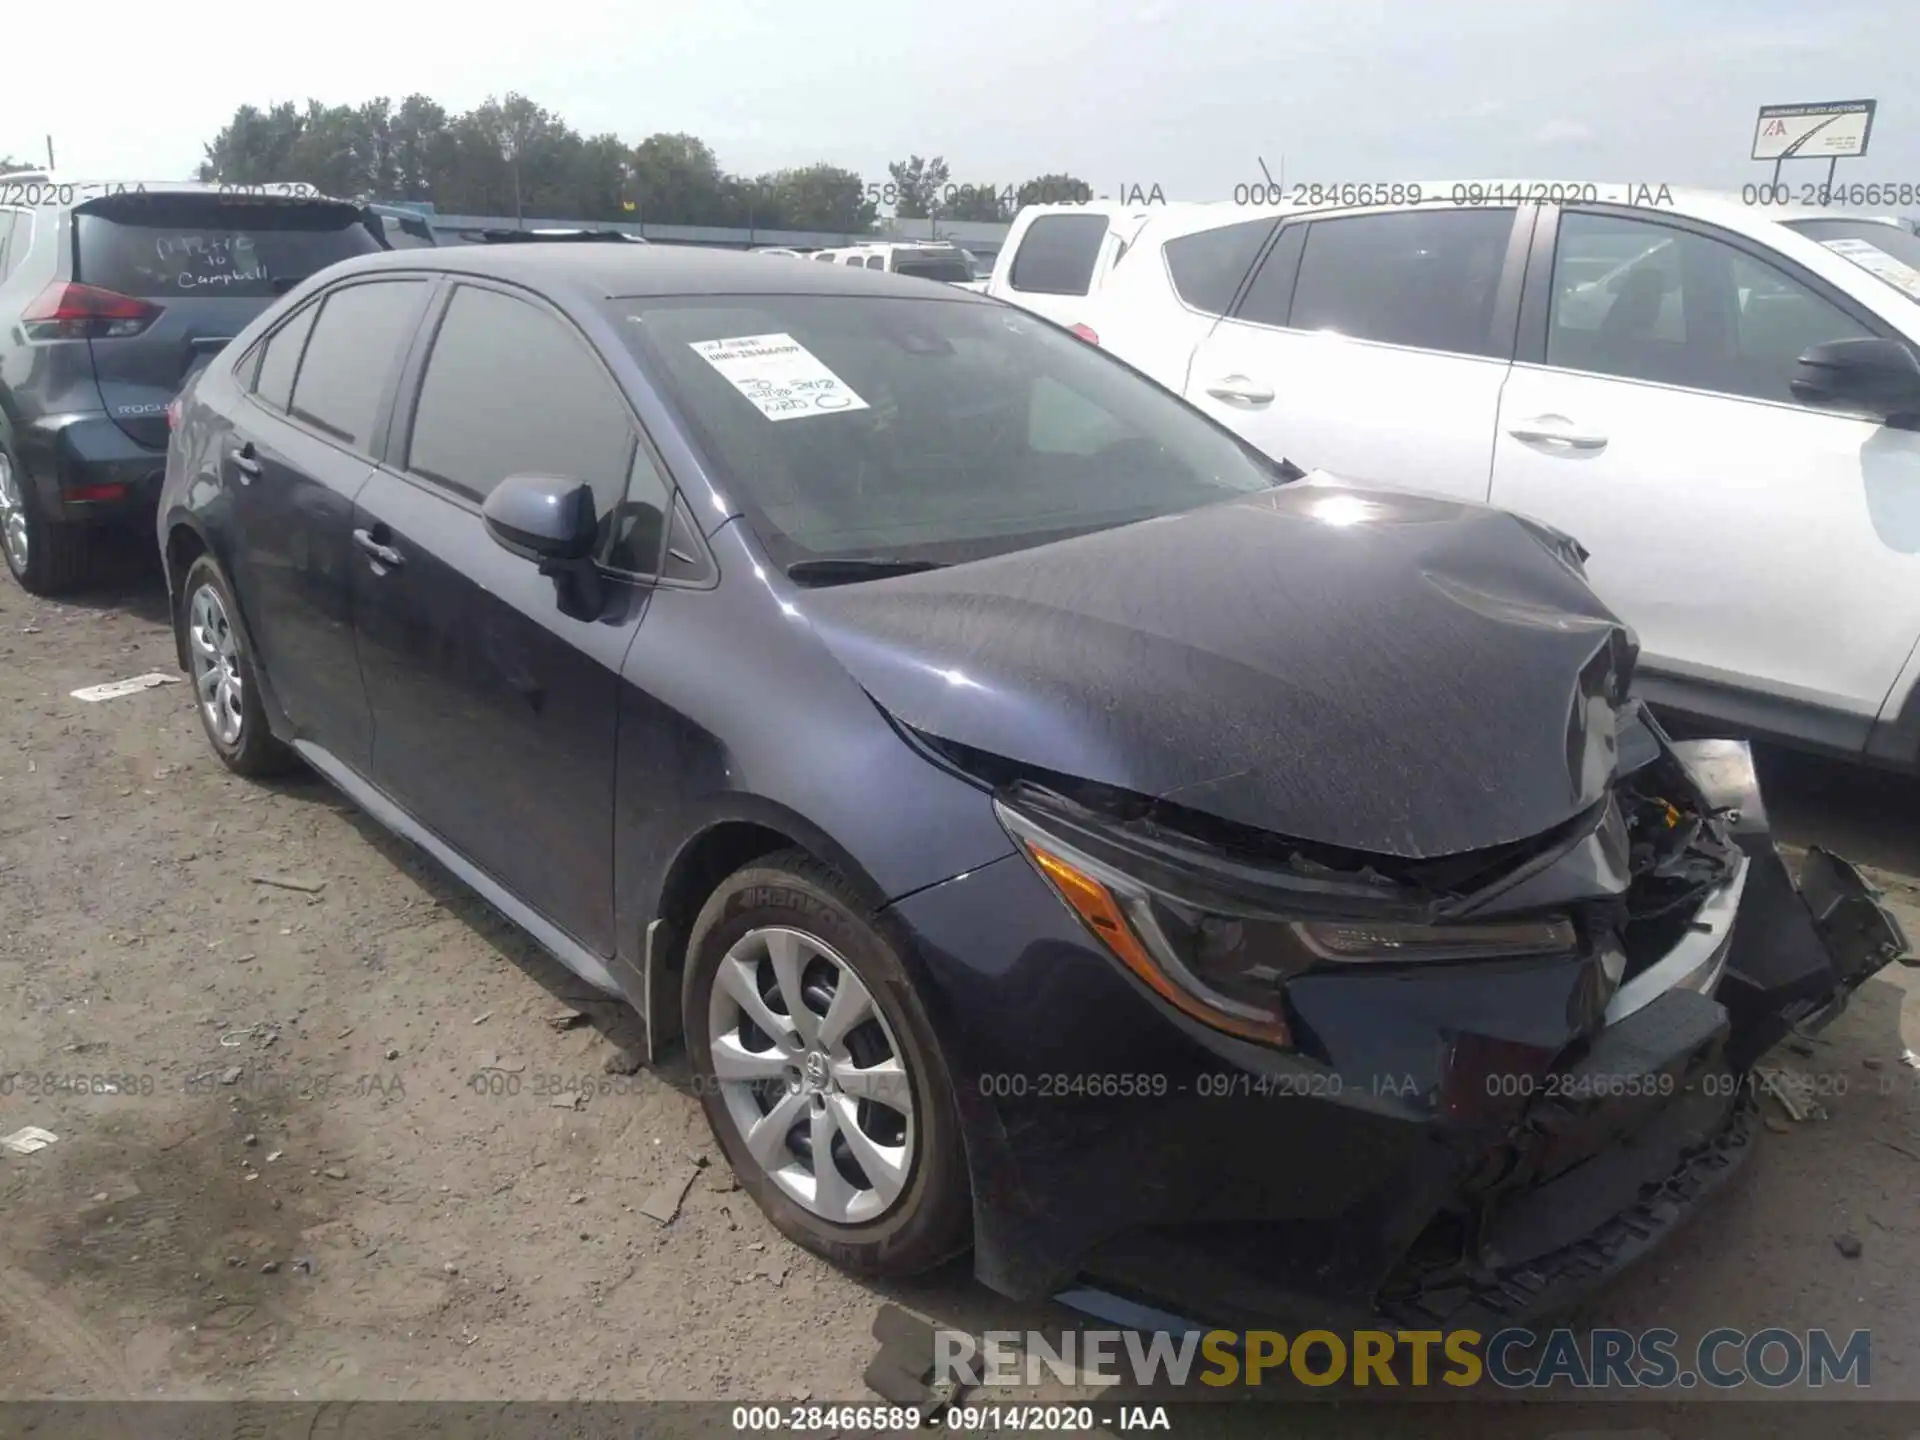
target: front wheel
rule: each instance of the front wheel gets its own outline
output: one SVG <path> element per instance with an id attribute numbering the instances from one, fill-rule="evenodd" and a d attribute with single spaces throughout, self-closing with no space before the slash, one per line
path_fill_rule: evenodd
<path id="1" fill-rule="evenodd" d="M 212 556 L 202 555 L 189 568 L 183 586 L 181 607 L 177 622 L 183 629 L 198 714 L 210 745 L 226 767 L 243 776 L 259 777 L 285 772 L 295 761 L 294 753 L 272 734 L 261 701 L 257 676 L 243 636 L 234 618 L 238 611 L 225 578 Z"/>
<path id="2" fill-rule="evenodd" d="M 714 1134 L 743 1186 L 785 1236 L 853 1273 L 902 1277 L 924 1271 L 966 1248 L 971 1201 L 951 1080 L 904 966 L 889 940 L 864 918 L 840 877 L 805 853 L 791 850 L 729 876 L 710 898 L 692 929 L 682 1009 L 693 1077 Z"/>

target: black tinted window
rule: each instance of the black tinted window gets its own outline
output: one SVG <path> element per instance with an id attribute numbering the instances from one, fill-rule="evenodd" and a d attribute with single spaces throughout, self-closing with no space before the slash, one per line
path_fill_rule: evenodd
<path id="1" fill-rule="evenodd" d="M 283 411 L 289 404 L 294 379 L 302 353 L 319 307 L 310 303 L 268 338 L 257 375 L 255 394 L 262 400 Z"/>
<path id="2" fill-rule="evenodd" d="M 1099 250 L 1107 230 L 1107 219 L 1100 214 L 1042 215 L 1028 229 L 1013 260 L 1008 282 L 1013 289 L 1032 293 L 1084 295 L 1089 289 Z"/>
<path id="3" fill-rule="evenodd" d="M 1793 404 L 1790 383 L 1801 352 L 1822 341 L 1867 337 L 1871 332 L 1788 273 L 1734 246 L 1690 231 L 1610 215 L 1567 213 L 1559 222 L 1545 362 L 1553 366 Z"/>
<path id="4" fill-rule="evenodd" d="M 1223 314 L 1276 222 L 1271 218 L 1218 227 L 1174 239 L 1163 246 L 1172 282 L 1184 303 L 1210 314 Z"/>
<path id="5" fill-rule="evenodd" d="M 948 283 L 968 283 L 974 279 L 971 268 L 961 258 L 904 258 L 896 261 L 895 273 L 904 276 Z"/>
<path id="6" fill-rule="evenodd" d="M 352 206 L 326 203 L 234 204 L 213 196 L 169 197 L 140 196 L 75 214 L 78 281 L 132 296 L 161 299 L 200 296 L 271 298 L 332 263 L 383 248 Z"/>
<path id="7" fill-rule="evenodd" d="M 491 290 L 464 285 L 456 290 L 434 344 L 415 411 L 408 458 L 409 468 L 472 499 L 481 500 L 509 474 L 536 473 L 586 481 L 593 489 L 598 513 L 604 517 L 621 501 L 628 479 L 634 425 L 623 400 L 583 340 L 559 318 L 528 303 Z"/>
<path id="8" fill-rule="evenodd" d="M 406 340 L 411 337 L 425 288 L 421 281 L 397 280 L 351 285 L 331 292 L 323 301 L 297 373 L 290 412 L 360 450 L 372 449 L 373 429 L 383 392 Z"/>
<path id="9" fill-rule="evenodd" d="M 671 489 L 645 445 L 636 447 L 623 500 L 616 514 L 607 518 L 610 537 L 606 563 L 616 568 L 643 574 L 657 573 L 667 525 L 666 517 L 671 507 Z"/>
<path id="10" fill-rule="evenodd" d="M 1295 222 L 1286 226 L 1261 262 L 1235 314 L 1235 318 L 1273 326 L 1287 326 L 1300 259 L 1309 225 Z"/>
<path id="11" fill-rule="evenodd" d="M 1468 355 L 1510 355 L 1512 337 L 1492 337 L 1492 314 L 1514 215 L 1512 210 L 1475 209 L 1391 213 L 1314 222 L 1309 228 L 1293 294 L 1289 325 L 1295 329 L 1330 330 L 1349 337 Z"/>

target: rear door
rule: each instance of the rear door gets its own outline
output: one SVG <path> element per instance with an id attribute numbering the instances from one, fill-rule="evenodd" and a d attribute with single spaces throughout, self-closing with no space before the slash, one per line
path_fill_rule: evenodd
<path id="1" fill-rule="evenodd" d="M 355 560 L 354 602 L 361 663 L 374 716 L 374 779 L 419 821 L 595 954 L 613 951 L 612 848 L 618 672 L 651 593 L 633 572 L 654 570 L 668 502 L 663 472 L 639 437 L 629 406 L 593 349 L 568 319 L 527 293 L 463 280 L 451 289 L 429 349 L 405 388 L 417 397 L 396 424 L 388 459 L 360 493 L 353 529 L 364 551 Z M 496 484 L 519 472 L 585 480 L 595 493 L 609 578 L 603 613 L 588 617 L 563 612 L 554 580 L 495 542 L 484 528 L 479 507 Z"/>
<path id="2" fill-rule="evenodd" d="M 356 207 L 337 201 L 288 197 L 247 197 L 203 192 L 115 194 L 78 205 L 73 213 L 76 282 L 146 302 L 154 310 L 147 322 L 125 335 L 89 340 L 95 377 L 106 412 L 137 443 L 163 451 L 167 442 L 165 408 L 192 372 L 277 298 L 309 275 L 335 262 L 382 249 Z"/>
<path id="3" fill-rule="evenodd" d="M 1500 394 L 1510 366 L 1532 209 L 1445 207 L 1347 215 L 1286 223 L 1236 307 L 1197 349 L 1187 378 L 1186 398 L 1271 455 L 1353 481 L 1482 502 L 1487 499 Z"/>
<path id="4" fill-rule="evenodd" d="M 1278 223 L 1277 216 L 1234 220 L 1231 212 L 1223 212 L 1217 222 L 1159 241 L 1157 227 L 1150 224 L 1111 272 L 1084 314 L 1098 344 L 1176 393 L 1184 390 L 1194 352 L 1226 314 Z"/>
<path id="5" fill-rule="evenodd" d="M 297 736 L 319 745 L 364 775 L 371 761 L 371 726 L 355 645 L 351 606 L 353 502 L 367 478 L 388 417 L 392 381 L 421 320 L 432 285 L 424 276 L 348 282 L 306 304 L 267 337 L 243 363 L 240 379 L 252 388 L 221 456 L 221 473 L 235 519 L 229 564 L 261 666 Z"/>

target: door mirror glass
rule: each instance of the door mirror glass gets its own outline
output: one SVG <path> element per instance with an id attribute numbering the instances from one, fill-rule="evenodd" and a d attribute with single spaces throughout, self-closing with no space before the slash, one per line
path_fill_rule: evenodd
<path id="1" fill-rule="evenodd" d="M 494 540 L 510 551 L 542 562 L 587 560 L 593 555 L 598 535 L 598 518 L 591 487 L 583 481 L 545 475 L 517 474 L 504 479 L 490 491 L 481 509 L 486 528 Z"/>
<path id="2" fill-rule="evenodd" d="M 1813 345 L 1800 355 L 1791 386 L 1794 396 L 1805 403 L 1861 409 L 1885 419 L 1920 416 L 1920 362 L 1904 344 L 1881 336 L 1828 341 Z"/>

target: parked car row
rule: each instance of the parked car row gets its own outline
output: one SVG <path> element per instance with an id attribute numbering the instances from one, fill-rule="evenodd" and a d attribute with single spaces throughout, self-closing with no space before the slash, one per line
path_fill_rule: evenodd
<path id="1" fill-rule="evenodd" d="M 77 205 L 50 255 L 28 240 L 22 348 L 0 356 L 5 383 L 52 370 L 70 407 L 22 426 L 20 572 L 34 582 L 50 523 L 37 497 L 153 464 L 144 396 L 163 395 L 164 473 L 154 513 L 179 658 L 212 753 L 248 777 L 303 762 L 486 897 L 589 985 L 634 1007 L 654 1056 L 683 1041 L 710 1126 L 743 1187 L 792 1240 L 863 1274 L 908 1275 L 970 1248 L 980 1279 L 1010 1296 L 1043 1296 L 1080 1274 L 1220 1320 L 1379 1315 L 1420 1328 L 1516 1321 L 1559 1311 L 1667 1237 L 1736 1171 L 1759 1139 L 1750 1067 L 1793 1028 L 1819 1026 L 1908 942 L 1854 868 L 1816 848 L 1795 880 L 1777 852 L 1744 745 L 1670 739 L 1632 695 L 1637 642 L 1592 590 L 1564 533 L 1494 507 L 1309 478 L 1106 351 L 997 300 L 879 268 L 663 246 L 502 244 L 389 250 L 335 203 L 213 214 Z M 119 408 L 87 419 L 86 383 Z"/>
<path id="2" fill-rule="evenodd" d="M 1459 186 L 1427 185 L 1428 204 L 1311 210 L 1213 205 L 1036 207 L 1017 218 L 989 292 L 1073 327 L 1272 455 L 1349 480 L 1491 504 L 1536 517 L 1579 539 L 1596 589 L 1636 630 L 1642 649 L 1640 692 L 1666 707 L 1808 747 L 1910 768 L 1920 761 L 1920 239 L 1890 219 L 1745 206 L 1735 197 L 1680 192 L 1650 207 L 1621 187 L 1589 187 L 1590 204 L 1455 204 Z"/>

